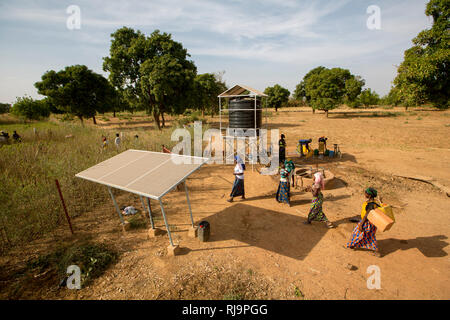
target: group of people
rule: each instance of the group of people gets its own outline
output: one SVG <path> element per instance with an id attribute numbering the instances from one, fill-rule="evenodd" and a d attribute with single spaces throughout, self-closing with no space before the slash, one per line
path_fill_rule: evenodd
<path id="1" fill-rule="evenodd" d="M 363 204 L 361 212 L 361 219 L 358 219 L 357 224 L 353 231 L 350 239 L 345 248 L 356 249 L 361 248 L 373 251 L 374 255 L 380 257 L 380 254 L 376 238 L 377 227 L 368 220 L 368 213 L 381 205 L 376 200 L 378 192 L 373 188 L 367 188 L 364 192 L 366 200 Z M 307 219 L 304 223 L 310 225 L 312 221 L 323 222 L 330 229 L 336 227 L 333 223 L 329 221 L 323 210 L 323 203 L 324 197 L 322 192 L 325 188 L 324 176 L 320 171 L 314 174 L 313 184 L 303 190 L 312 192 L 312 200 Z M 295 165 L 291 159 L 285 159 L 285 149 L 280 153 L 280 157 L 283 156 L 283 162 L 280 158 L 280 180 L 276 196 L 276 200 L 280 203 L 285 203 L 291 206 L 290 197 L 291 178 L 293 187 L 295 185 L 294 178 Z M 232 202 L 235 197 L 245 198 L 244 178 L 245 164 L 239 155 L 235 156 L 236 164 L 234 168 L 234 173 L 235 178 L 228 202 Z M 285 148 L 284 134 L 280 140 L 280 151 L 282 145 Z M 352 218 L 351 222 L 356 222 Z"/>
<path id="2" fill-rule="evenodd" d="M 117 149 L 119 149 L 121 145 L 121 139 L 119 133 L 116 133 L 114 143 Z M 105 149 L 106 149 L 109 143 L 107 138 L 106 136 L 102 136 L 102 148 Z M 136 141 L 139 137 L 137 134 L 134 136 Z"/>

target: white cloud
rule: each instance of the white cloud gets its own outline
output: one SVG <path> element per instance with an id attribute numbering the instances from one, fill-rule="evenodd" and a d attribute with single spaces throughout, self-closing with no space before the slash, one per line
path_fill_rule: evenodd
<path id="1" fill-rule="evenodd" d="M 301 0 L 238 0 L 224 1 L 192 0 L 112 1 L 100 0 L 96 1 L 76 0 L 81 9 L 81 31 L 68 31 L 65 26 L 67 17 L 66 8 L 71 3 L 54 0 L 34 2 L 16 2 L 5 0 L 0 4 L 0 27 L 8 26 L 8 31 L 2 31 L 5 36 L 8 32 L 26 34 L 35 40 L 26 42 L 19 38 L 10 46 L 10 50 L 35 50 L 36 42 L 40 42 L 39 46 L 47 50 L 45 60 L 38 57 L 32 61 L 48 61 L 52 56 L 68 65 L 85 62 L 78 57 L 82 54 L 88 65 L 101 66 L 101 58 L 108 54 L 110 33 L 123 26 L 129 26 L 147 33 L 157 29 L 172 33 L 177 41 L 181 41 L 191 54 L 197 65 L 201 66 L 206 60 L 215 62 L 209 64 L 215 71 L 224 69 L 224 59 L 231 61 L 228 68 L 236 68 L 254 61 L 265 66 L 258 70 L 258 83 L 273 81 L 282 83 L 285 79 L 282 73 L 276 76 L 279 80 L 274 79 L 272 70 L 296 70 L 299 78 L 310 69 L 318 65 L 353 66 L 367 77 L 369 86 L 375 85 L 380 92 L 386 89 L 381 83 L 390 83 L 392 76 L 391 65 L 400 63 L 403 53 L 411 44 L 411 39 L 421 30 L 430 25 L 430 21 L 424 14 L 426 0 L 378 0 L 373 3 L 380 6 L 382 18 L 382 31 L 370 31 L 365 27 L 366 11 L 362 0 L 317 0 L 313 1 Z M 357 63 L 365 63 L 371 67 L 361 68 Z M 58 55 L 65 49 L 68 55 L 64 57 Z M 382 76 L 377 70 L 386 70 L 386 76 Z M 225 78 L 234 72 L 226 70 Z M 293 80 L 294 75 L 290 74 L 285 77 Z"/>

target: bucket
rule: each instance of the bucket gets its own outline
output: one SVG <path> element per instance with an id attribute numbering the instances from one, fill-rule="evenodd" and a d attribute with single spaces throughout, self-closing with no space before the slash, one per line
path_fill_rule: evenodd
<path id="1" fill-rule="evenodd" d="M 370 211 L 367 218 L 373 224 L 382 232 L 388 231 L 392 226 L 395 222 L 381 210 L 378 208 L 375 209 Z"/>
<path id="2" fill-rule="evenodd" d="M 205 221 L 203 221 L 199 223 L 198 230 L 198 237 L 201 242 L 205 242 L 208 241 L 210 234 L 210 226 L 209 222 Z"/>
<path id="3" fill-rule="evenodd" d="M 329 151 L 329 156 L 330 158 L 334 157 L 334 151 L 329 150 L 331 151 Z"/>

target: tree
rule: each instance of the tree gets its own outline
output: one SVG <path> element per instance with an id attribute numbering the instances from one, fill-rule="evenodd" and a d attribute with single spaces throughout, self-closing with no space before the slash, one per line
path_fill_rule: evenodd
<path id="1" fill-rule="evenodd" d="M 297 100 L 302 103 L 303 103 L 304 100 L 308 105 L 310 105 L 311 97 L 306 93 L 305 86 L 306 81 L 314 74 L 318 74 L 323 70 L 327 68 L 323 67 L 322 65 L 311 70 L 304 76 L 302 81 L 297 85 L 293 95 L 293 98 Z M 312 108 L 313 113 L 315 112 L 315 108 Z"/>
<path id="2" fill-rule="evenodd" d="M 48 106 L 45 100 L 36 100 L 28 96 L 18 97 L 11 110 L 12 114 L 17 116 L 22 117 L 28 120 L 40 120 L 38 119 L 49 117 L 50 111 Z"/>
<path id="3" fill-rule="evenodd" d="M 0 114 L 9 113 L 11 108 L 11 104 L 5 103 L 0 103 Z"/>
<path id="4" fill-rule="evenodd" d="M 389 93 L 381 99 L 380 103 L 386 105 L 398 106 L 402 103 L 400 95 L 398 90 L 396 87 L 392 87 Z"/>
<path id="5" fill-rule="evenodd" d="M 362 91 L 362 87 L 365 85 L 365 81 L 359 76 L 355 76 L 351 75 L 351 76 L 345 83 L 345 89 L 344 102 L 350 107 L 356 107 L 360 104 L 360 100 L 358 98 Z"/>
<path id="6" fill-rule="evenodd" d="M 265 102 L 269 107 L 274 107 L 276 112 L 277 112 L 279 108 L 280 108 L 289 101 L 289 99 L 290 93 L 288 89 L 284 88 L 277 84 L 272 87 L 267 87 L 264 91 L 265 94 L 268 95 Z"/>
<path id="7" fill-rule="evenodd" d="M 342 103 L 347 93 L 346 82 L 354 77 L 349 70 L 338 68 L 328 69 L 324 68 L 319 72 L 312 75 L 305 81 L 305 95 L 310 97 L 310 104 L 313 109 L 322 110 L 326 112 L 326 116 L 328 117 L 328 111 L 337 107 L 341 103 Z"/>
<path id="8" fill-rule="evenodd" d="M 39 93 L 48 97 L 50 103 L 66 113 L 69 113 L 78 117 L 83 124 L 83 118 L 93 118 L 94 124 L 96 124 L 95 116 L 97 112 L 102 112 L 106 111 L 113 95 L 114 89 L 103 76 L 95 73 L 83 65 L 67 66 L 65 69 L 58 72 L 52 70 L 45 73 L 42 77 L 42 81 L 34 83 Z"/>
<path id="9" fill-rule="evenodd" d="M 297 85 L 294 94 L 294 98 L 299 101 L 305 100 L 308 105 L 312 107 L 313 113 L 317 110 L 324 110 L 328 116 L 328 110 L 335 108 L 341 103 L 345 103 L 352 107 L 358 106 L 358 96 L 361 92 L 362 88 L 366 83 L 361 77 L 351 74 L 349 70 L 340 68 L 330 69 L 320 66 L 311 70 L 304 76 L 302 81 Z M 322 80 L 326 82 L 321 84 Z"/>
<path id="10" fill-rule="evenodd" d="M 109 72 L 109 79 L 116 89 L 120 91 L 130 104 L 144 108 L 148 113 L 152 114 L 159 129 L 165 126 L 164 113 L 182 113 L 186 107 L 186 102 L 194 86 L 194 79 L 197 71 L 193 62 L 188 59 L 189 55 L 182 44 L 171 39 L 171 35 L 157 30 L 147 37 L 139 31 L 135 31 L 130 28 L 124 27 L 111 34 L 110 57 L 105 57 L 103 67 L 105 71 Z M 160 124 L 160 116 L 162 121 Z"/>
<path id="11" fill-rule="evenodd" d="M 213 115 L 217 105 L 217 96 L 221 93 L 227 90 L 225 83 L 220 80 L 216 74 L 210 73 L 204 73 L 196 76 L 194 82 L 194 89 L 192 98 L 195 109 L 201 110 L 203 117 L 205 110 L 210 110 Z"/>
<path id="12" fill-rule="evenodd" d="M 404 56 L 404 60 L 398 68 L 398 73 L 394 81 L 395 86 L 405 107 L 422 104 L 426 102 L 432 103 L 435 107 L 443 109 L 449 107 L 450 93 L 450 77 L 449 73 L 450 57 L 450 2 L 447 0 L 430 0 L 427 5 L 425 15 L 433 17 L 433 23 L 432 27 L 419 33 L 413 40 L 413 47 L 405 51 Z"/>
<path id="13" fill-rule="evenodd" d="M 366 107 L 371 105 L 375 105 L 379 104 L 380 100 L 380 98 L 378 94 L 374 91 L 370 91 L 372 90 L 370 88 L 362 91 L 358 98 L 359 102 Z"/>

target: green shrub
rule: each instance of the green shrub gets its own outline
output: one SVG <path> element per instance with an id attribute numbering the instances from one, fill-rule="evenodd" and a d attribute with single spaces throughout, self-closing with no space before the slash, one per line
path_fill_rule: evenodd
<path id="1" fill-rule="evenodd" d="M 49 107 L 45 101 L 41 100 L 34 100 L 33 98 L 26 96 L 22 97 L 18 97 L 11 110 L 14 115 L 24 118 L 28 120 L 38 120 L 41 118 L 45 118 L 49 117 L 50 113 Z"/>
<path id="2" fill-rule="evenodd" d="M 9 113 L 11 108 L 11 105 L 6 103 L 0 103 L 0 114 Z"/>
<path id="3" fill-rule="evenodd" d="M 62 247 L 49 254 L 41 256 L 28 262 L 26 268 L 27 271 L 35 270 L 40 273 L 49 270 L 55 271 L 61 277 L 66 276 L 67 269 L 71 264 L 80 267 L 81 273 L 81 282 L 82 286 L 88 285 L 90 281 L 101 276 L 108 267 L 118 259 L 118 253 L 104 245 L 91 243 L 87 242 L 88 243 L 79 243 L 66 247 Z"/>

